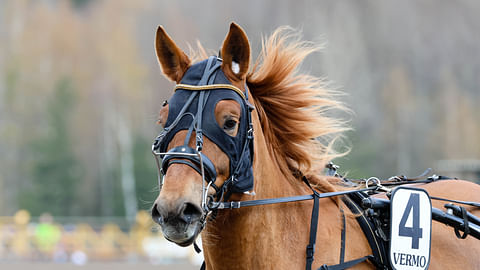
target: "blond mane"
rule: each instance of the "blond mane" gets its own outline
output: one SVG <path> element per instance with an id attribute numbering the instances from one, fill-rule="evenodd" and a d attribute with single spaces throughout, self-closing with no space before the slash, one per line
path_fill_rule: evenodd
<path id="1" fill-rule="evenodd" d="M 247 83 L 254 99 L 256 109 L 260 117 L 263 133 L 284 175 L 290 177 L 301 172 L 321 189 L 332 191 L 333 187 L 319 177 L 325 165 L 334 158 L 343 155 L 333 150 L 334 143 L 347 128 L 345 122 L 327 115 L 331 109 L 346 111 L 342 103 L 333 99 L 338 93 L 326 89 L 323 81 L 316 77 L 299 72 L 299 66 L 308 55 L 319 50 L 319 46 L 309 42 L 301 41 L 299 33 L 287 27 L 277 29 L 268 39 L 263 41 L 262 50 L 247 78 Z"/>
<path id="2" fill-rule="evenodd" d="M 332 99 L 340 93 L 326 89 L 324 81 L 311 75 L 299 73 L 299 68 L 304 59 L 312 53 L 320 50 L 320 46 L 310 42 L 302 41 L 299 32 L 287 27 L 280 27 L 269 37 L 263 41 L 261 52 L 247 76 L 247 83 L 253 98 L 256 110 L 259 115 L 264 136 L 276 158 L 280 169 L 287 178 L 296 179 L 300 171 L 305 176 L 322 191 L 332 191 L 336 189 L 329 183 L 339 180 L 321 177 L 322 171 L 329 161 L 345 154 L 336 152 L 333 147 L 335 142 L 340 138 L 343 132 L 349 129 L 344 121 L 327 115 L 332 110 L 348 111 L 339 100 Z M 197 40 L 196 49 L 189 45 L 189 54 L 193 62 L 207 58 L 210 53 Z"/>

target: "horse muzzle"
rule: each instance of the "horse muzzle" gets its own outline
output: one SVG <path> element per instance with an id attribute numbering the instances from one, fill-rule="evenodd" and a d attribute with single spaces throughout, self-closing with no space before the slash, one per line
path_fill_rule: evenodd
<path id="1" fill-rule="evenodd" d="M 164 237 L 168 240 L 182 246 L 187 246 L 193 243 L 202 229 L 203 225 L 202 219 L 203 213 L 199 207 L 193 203 L 187 202 L 180 202 L 173 206 L 168 206 L 168 204 L 162 201 L 155 203 L 152 209 L 152 219 L 161 226 Z"/>

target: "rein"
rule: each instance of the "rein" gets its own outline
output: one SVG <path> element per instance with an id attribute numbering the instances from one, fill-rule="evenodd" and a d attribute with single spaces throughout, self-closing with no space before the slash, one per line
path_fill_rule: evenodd
<path id="1" fill-rule="evenodd" d="M 210 202 L 209 208 L 214 209 L 237 209 L 242 207 L 246 207 L 271 204 L 283 203 L 310 200 L 314 199 L 314 197 L 318 197 L 319 199 L 351 194 L 355 193 L 371 191 L 388 191 L 385 186 L 390 186 L 406 184 L 428 183 L 440 180 L 453 179 L 448 177 L 434 175 L 423 180 L 419 180 L 420 176 L 413 178 L 405 178 L 404 180 L 395 182 L 387 182 L 378 180 L 375 176 L 366 180 L 357 180 L 347 179 L 342 177 L 343 181 L 352 182 L 350 181 L 363 182 L 367 188 L 344 191 L 339 191 L 323 193 L 319 193 L 311 187 L 306 177 L 302 175 L 302 180 L 307 184 L 314 193 L 309 195 L 305 195 L 286 197 L 275 198 L 254 200 L 242 201 L 216 202 Z M 431 199 L 447 201 L 480 207 L 480 203 L 458 201 L 439 198 L 435 197 L 431 197 Z M 330 170 L 331 163 L 326 167 Z M 376 179 L 375 181 L 368 181 L 372 179 Z M 334 176 L 341 176 L 335 173 Z M 327 175 L 331 175 L 330 171 Z M 429 173 L 429 170 L 425 171 Z M 368 183 L 372 182 L 372 184 Z"/>
<path id="2" fill-rule="evenodd" d="M 320 199 L 323 198 L 327 198 L 344 195 L 360 192 L 373 191 L 378 190 L 379 187 L 373 185 L 372 187 L 361 189 L 356 190 L 340 191 L 324 193 L 318 193 L 315 189 L 313 194 L 287 197 L 274 198 L 243 201 L 216 202 L 210 202 L 209 208 L 221 210 L 222 209 L 237 209 L 243 207 L 247 207 L 273 204 L 293 202 L 312 200 L 316 197 Z"/>

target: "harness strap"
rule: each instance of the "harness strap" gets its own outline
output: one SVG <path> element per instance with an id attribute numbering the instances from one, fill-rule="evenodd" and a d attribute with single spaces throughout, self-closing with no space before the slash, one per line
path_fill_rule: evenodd
<path id="1" fill-rule="evenodd" d="M 203 86 L 204 85 L 208 85 L 212 84 L 214 80 L 216 75 L 215 70 L 219 68 L 221 66 L 220 62 L 216 61 L 218 58 L 215 56 L 210 56 L 207 61 L 204 71 L 200 80 L 197 85 Z"/>
<path id="2" fill-rule="evenodd" d="M 177 117 L 173 122 L 172 124 L 167 127 L 164 128 L 164 136 L 167 133 L 176 126 L 185 115 L 191 115 L 194 119 L 194 115 L 193 115 L 190 113 L 185 113 L 186 111 L 193 101 L 197 94 L 197 92 L 193 92 L 189 97 L 187 101 L 184 104 Z M 162 151 L 165 149 L 159 149 Z"/>
<path id="3" fill-rule="evenodd" d="M 342 222 L 341 241 L 341 247 L 340 251 L 339 262 L 340 264 L 344 263 L 345 252 L 345 248 L 346 230 L 346 223 L 344 211 L 341 207 L 340 209 L 342 216 Z"/>
<path id="4" fill-rule="evenodd" d="M 369 255 L 364 257 L 346 262 L 340 263 L 336 265 L 333 265 L 329 266 L 325 264 L 321 266 L 318 270 L 343 270 L 354 266 L 367 260 L 372 260 L 374 259 L 373 255 Z"/>
<path id="5" fill-rule="evenodd" d="M 454 215 L 460 217 L 460 215 L 464 215 L 462 213 L 461 206 L 456 205 L 449 203 L 450 204 L 445 204 L 444 207 L 452 210 Z M 468 221 L 479 226 L 480 226 L 480 218 L 475 216 L 474 215 L 467 211 L 466 210 L 466 215 L 468 219 Z"/>
<path id="6" fill-rule="evenodd" d="M 355 202 L 352 197 L 356 196 L 360 197 L 357 199 L 362 199 L 363 197 L 360 192 L 354 194 L 350 194 L 343 198 L 344 202 L 351 211 L 355 214 L 361 214 L 356 219 L 365 235 L 368 242 L 371 248 L 373 254 L 370 260 L 379 269 L 383 269 L 387 263 L 386 260 L 386 251 L 384 246 L 375 232 L 375 225 L 366 218 L 361 209 Z"/>
<path id="7" fill-rule="evenodd" d="M 455 228 L 454 230 L 457 237 L 457 238 L 464 239 L 467 237 L 470 232 L 469 227 L 469 222 L 467 214 L 467 212 L 464 207 L 460 207 L 461 214 L 463 219 L 463 234 L 460 234 L 460 232 L 458 228 Z"/>
<path id="8" fill-rule="evenodd" d="M 202 117 L 204 106 L 204 101 L 205 99 L 205 103 L 208 98 L 208 94 L 206 98 L 205 95 L 205 91 L 201 91 L 199 97 L 197 109 L 196 119 L 196 126 L 193 120 L 192 125 L 195 125 L 196 137 L 196 150 L 200 152 L 203 148 L 203 140 L 202 121 Z M 185 144 L 188 145 L 188 142 Z"/>
<path id="9" fill-rule="evenodd" d="M 449 202 L 460 204 L 472 206 L 476 207 L 480 207 L 480 202 L 465 201 L 455 200 L 443 198 L 436 197 L 434 196 L 429 197 L 434 200 L 437 200 Z"/>
<path id="10" fill-rule="evenodd" d="M 355 193 L 365 191 L 370 191 L 375 190 L 378 188 L 372 185 L 372 187 L 361 189 L 355 190 L 339 191 L 323 193 L 304 195 L 288 197 L 283 197 L 267 199 L 252 200 L 244 201 L 215 202 L 211 202 L 210 209 L 234 209 L 244 207 L 282 203 L 310 200 L 312 200 L 316 196 L 320 199 Z"/>
<path id="11" fill-rule="evenodd" d="M 306 248 L 306 270 L 311 270 L 312 268 L 312 264 L 314 260 L 315 244 L 318 224 L 319 210 L 319 200 L 318 196 L 314 196 L 314 205 L 312 211 L 310 230 L 309 243 Z"/>
<path id="12" fill-rule="evenodd" d="M 432 208 L 432 219 L 438 221 L 454 228 L 456 228 L 461 231 L 464 231 L 465 228 L 463 219 L 454 215 L 451 215 L 447 213 L 440 210 L 441 209 Z M 480 226 L 473 223 L 474 222 L 469 222 L 468 228 L 469 230 L 469 235 L 470 235 L 478 239 L 480 239 Z M 467 215 L 468 217 L 468 212 Z"/>
<path id="13" fill-rule="evenodd" d="M 320 194 L 312 187 L 307 178 L 303 174 L 302 178 L 303 182 L 305 182 L 308 187 L 312 190 L 314 203 L 312 210 L 311 221 L 310 228 L 309 243 L 306 248 L 306 270 L 312 270 L 312 264 L 314 260 L 315 247 L 319 215 L 319 200 Z"/>
<path id="14" fill-rule="evenodd" d="M 186 146 L 179 146 L 173 148 L 163 156 L 161 167 L 163 174 L 166 174 L 169 166 L 174 163 L 181 163 L 175 161 L 180 160 L 187 160 L 191 162 L 188 165 L 194 169 L 201 174 L 201 164 L 202 162 L 206 175 L 206 180 L 213 183 L 217 176 L 214 164 L 210 160 L 207 156 L 203 155 L 200 151 L 201 161 L 195 149 Z"/>
<path id="15" fill-rule="evenodd" d="M 191 138 L 192 132 L 193 134 L 193 128 L 194 130 L 196 118 L 194 116 L 193 119 L 192 123 L 189 128 L 187 132 L 187 136 L 186 134 L 184 141 L 184 146 L 188 146 L 189 144 L 189 142 Z"/>

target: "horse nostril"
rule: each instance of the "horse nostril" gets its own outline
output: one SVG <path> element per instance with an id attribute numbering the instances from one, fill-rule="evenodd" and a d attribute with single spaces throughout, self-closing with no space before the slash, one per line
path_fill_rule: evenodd
<path id="1" fill-rule="evenodd" d="M 152 218 L 156 223 L 161 224 L 163 223 L 163 219 L 160 213 L 159 212 L 157 206 L 158 208 L 157 204 L 154 204 L 153 208 L 152 209 L 151 214 Z"/>
<path id="2" fill-rule="evenodd" d="M 187 202 L 181 214 L 182 214 L 182 218 L 183 218 L 185 222 L 189 223 L 193 221 L 194 220 L 198 219 L 201 217 L 202 213 L 201 209 L 197 206 L 191 203 L 189 203 Z"/>
<path id="3" fill-rule="evenodd" d="M 174 224 L 178 222 L 183 222 L 189 224 L 197 220 L 199 220 L 202 215 L 202 211 L 199 207 L 192 203 L 184 202 L 179 207 L 172 209 L 166 209 L 161 203 L 157 203 L 152 207 L 151 214 L 153 220 L 160 225 L 163 225 L 167 223 L 171 223 Z"/>

